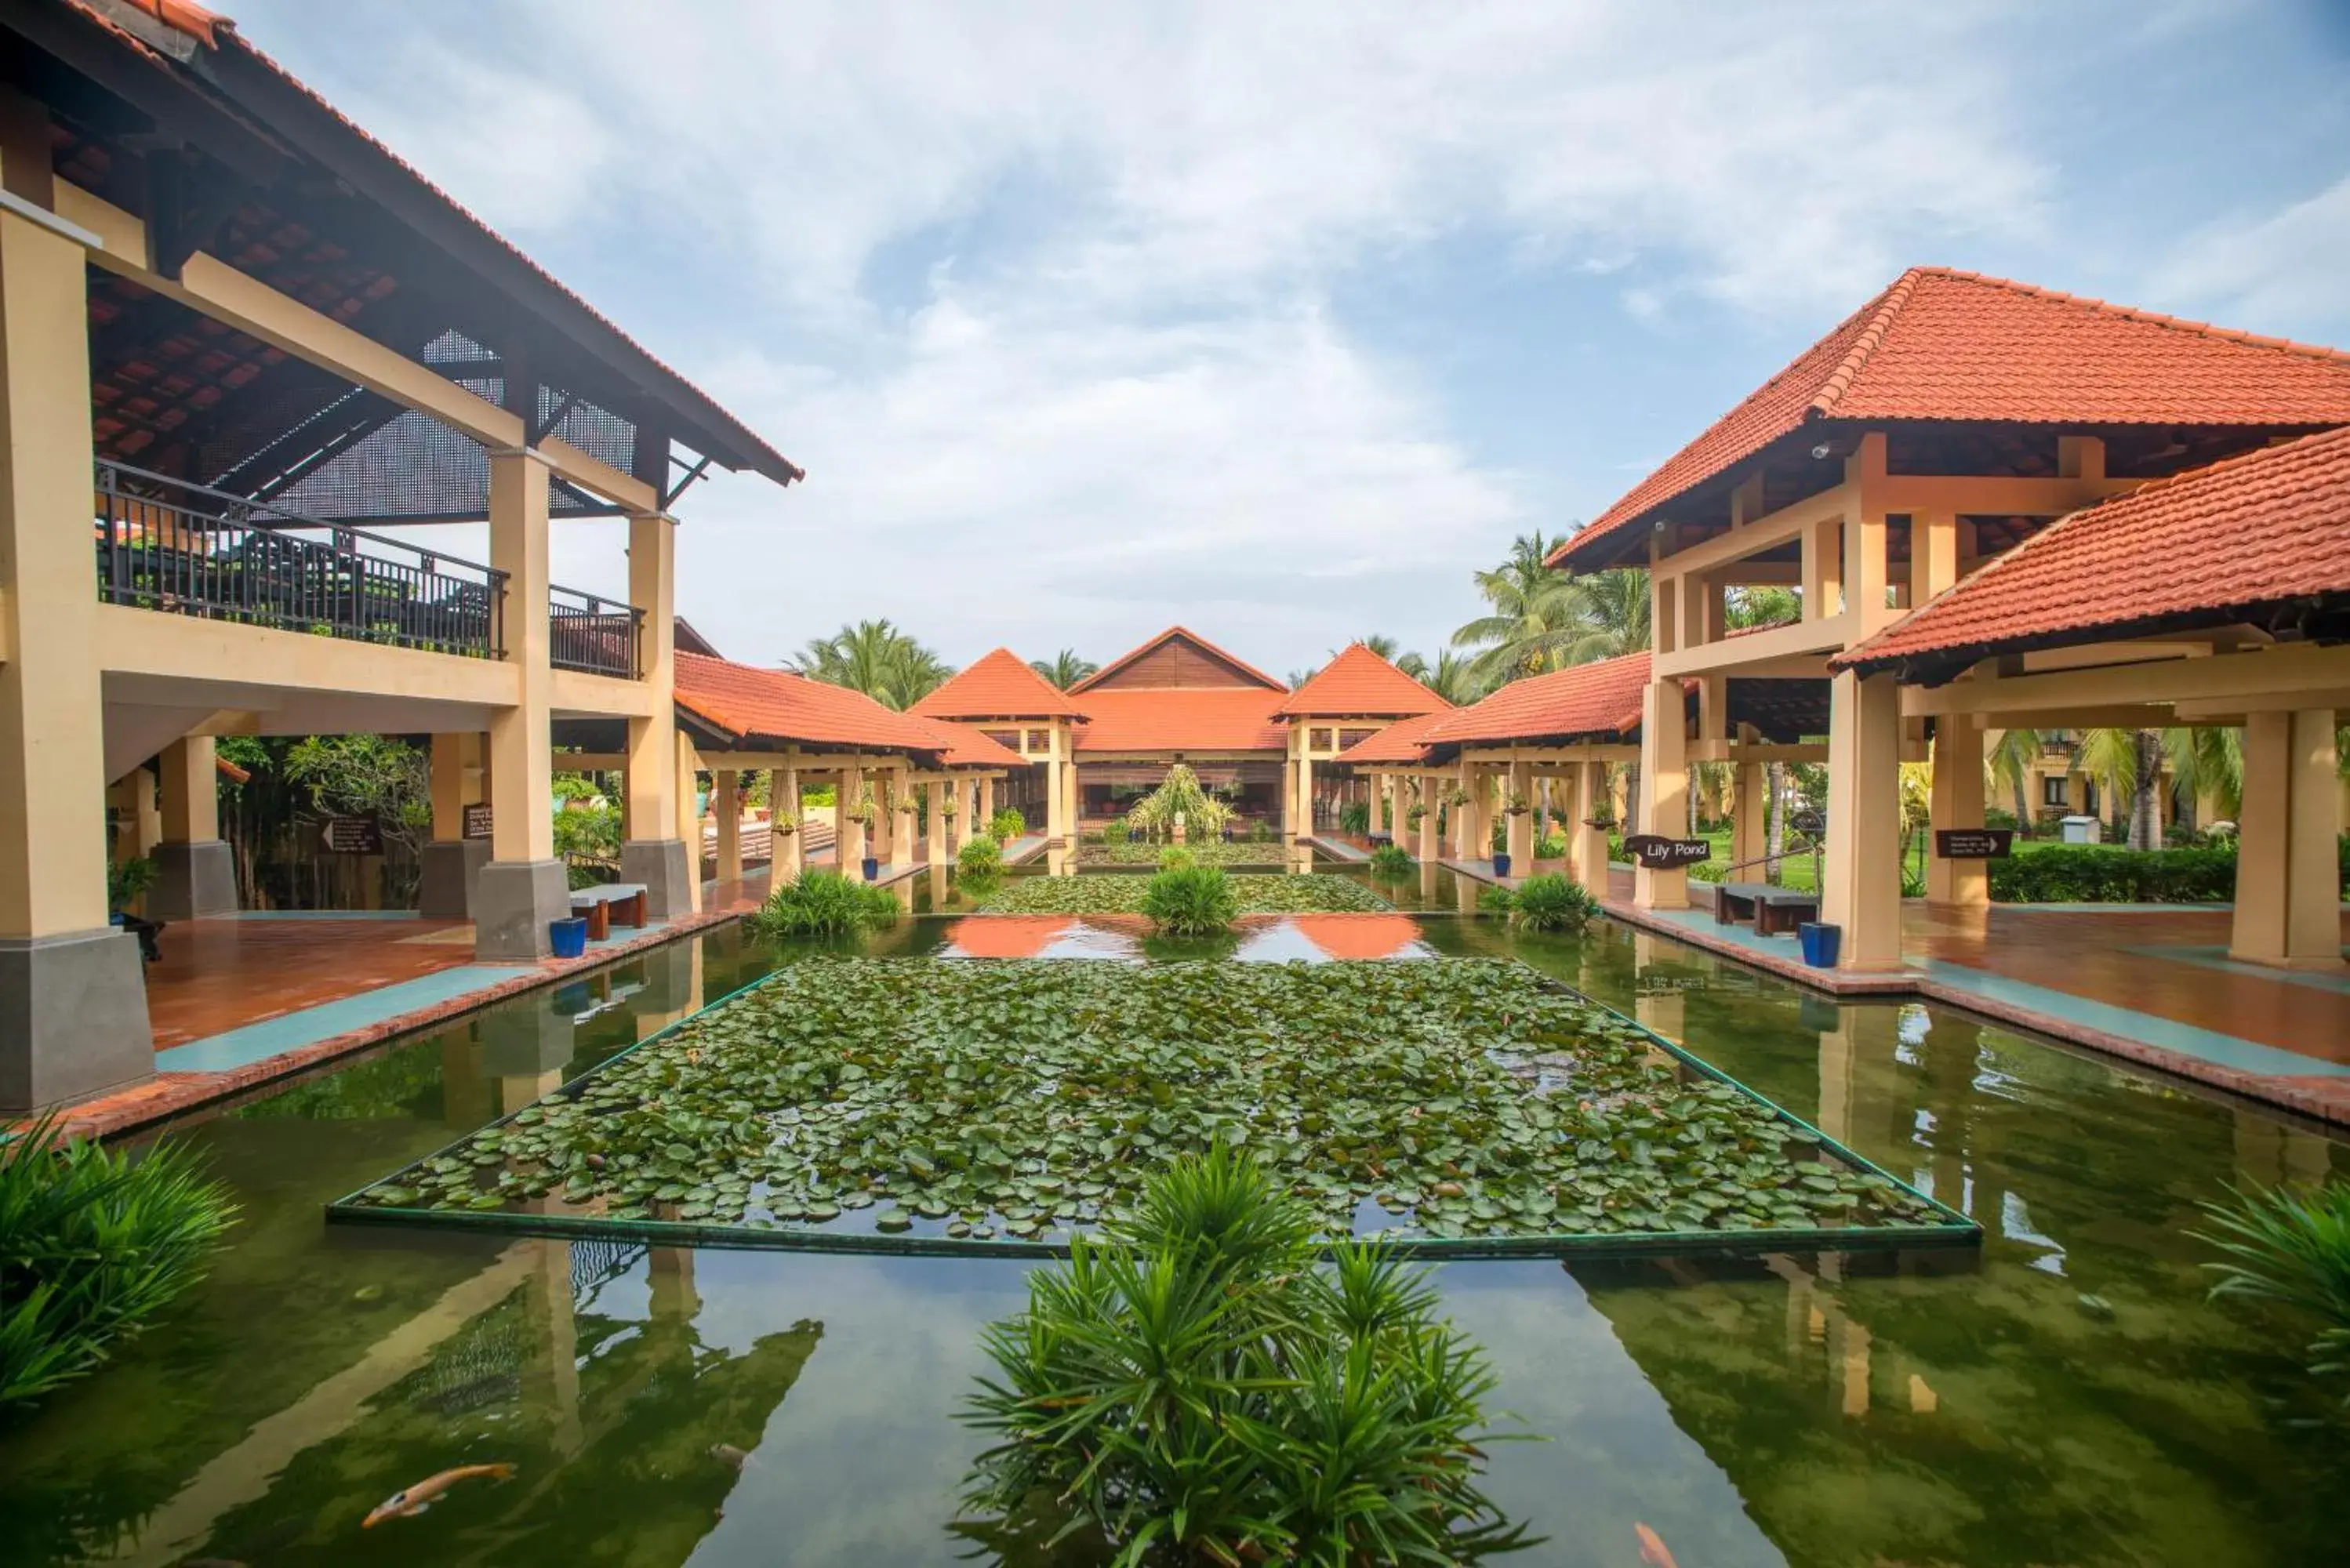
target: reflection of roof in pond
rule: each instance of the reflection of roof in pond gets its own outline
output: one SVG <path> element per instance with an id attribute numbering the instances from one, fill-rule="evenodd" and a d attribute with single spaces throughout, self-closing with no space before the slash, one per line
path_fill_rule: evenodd
<path id="1" fill-rule="evenodd" d="M 1410 952 L 1419 946 L 1419 931 L 1417 921 L 1406 915 L 1343 913 L 1289 916 L 1290 926 L 1334 960 L 1379 960 Z"/>
<path id="2" fill-rule="evenodd" d="M 967 957 L 1010 959 L 1035 957 L 1065 933 L 1075 923 L 1073 916 L 995 915 L 964 918 L 949 929 L 949 945 Z"/>

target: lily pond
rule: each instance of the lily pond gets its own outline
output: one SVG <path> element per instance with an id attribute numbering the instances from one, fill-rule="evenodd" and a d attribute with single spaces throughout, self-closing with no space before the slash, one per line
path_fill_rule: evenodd
<path id="1" fill-rule="evenodd" d="M 358 1194 L 358 1213 L 420 1210 L 652 1229 L 679 1222 L 734 1230 L 734 1241 L 839 1240 L 843 1232 L 983 1242 L 997 1237 L 1053 1241 L 1131 1210 L 1149 1173 L 1172 1158 L 1222 1145 L 1248 1154 L 1320 1211 L 1327 1236 L 1385 1229 L 1410 1241 L 1658 1240 L 1677 1232 L 1787 1246 L 1799 1232 L 1971 1241 L 1966 1220 L 1836 1149 L 1735 1085 L 1704 1075 L 1638 1027 L 1512 961 L 1471 959 L 1348 964 L 1177 962 L 1141 969 L 1088 961 L 824 958 L 793 966 L 484 1131 Z"/>
<path id="2" fill-rule="evenodd" d="M 2238 1184 L 2350 1171 L 2350 1150 L 2318 1127 L 1928 1005 L 1835 1002 L 1604 921 L 1581 939 L 1514 935 L 1494 921 L 1386 914 L 1269 919 L 1230 950 L 1237 958 L 1513 958 L 1638 1020 L 1983 1228 L 1980 1248 L 1883 1252 L 1796 1250 L 1746 1258 L 1478 1260 L 1438 1266 L 1446 1311 L 1492 1355 L 1507 1426 L 1544 1439 L 1494 1445 L 1488 1491 L 1543 1542 L 1523 1562 L 1638 1568 L 1651 1537 L 1680 1564 L 2306 1564 L 2337 1559 L 2350 1453 L 2338 1398 L 2299 1370 L 2310 1323 L 2276 1309 L 2206 1300 L 2196 1204 Z M 959 1481 L 984 1439 L 952 1418 L 983 1363 L 981 1329 L 1020 1307 L 1032 1259 L 756 1251 L 323 1222 L 326 1204 L 482 1130 L 775 969 L 854 971 L 836 955 L 765 947 L 724 928 L 412 1037 L 181 1130 L 235 1191 L 243 1217 L 208 1279 L 100 1373 L 0 1428 L 0 1562 L 290 1564 L 909 1564 L 1055 1561 L 1042 1552 L 982 1550 L 956 1509 Z M 910 919 L 867 945 L 877 960 L 990 951 L 1149 958 L 1159 949 L 1114 916 Z M 427 1513 L 360 1525 L 394 1491 L 472 1465 Z M 1443 909 L 1457 897 L 1448 878 L 1403 889 Z"/>
<path id="3" fill-rule="evenodd" d="M 1028 876 L 1009 877 L 976 906 L 983 914 L 1112 914 L 1139 912 L 1150 877 L 1139 873 L 1107 872 L 1073 877 Z M 1241 874 L 1229 877 L 1242 914 L 1340 912 L 1374 912 L 1393 907 L 1363 879 L 1331 874 Z"/>

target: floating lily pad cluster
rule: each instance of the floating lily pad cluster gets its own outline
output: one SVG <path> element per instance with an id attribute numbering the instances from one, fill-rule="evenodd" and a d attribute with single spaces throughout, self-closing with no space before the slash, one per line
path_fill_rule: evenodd
<path id="1" fill-rule="evenodd" d="M 1194 864 L 1224 867 L 1242 866 L 1282 866 L 1287 852 L 1281 842 L 1225 841 L 1213 839 L 1191 841 L 1180 846 L 1191 856 Z M 1108 865 L 1155 869 L 1162 854 L 1172 846 L 1139 839 L 1115 844 L 1089 841 L 1081 844 L 1076 857 L 1080 865 Z"/>
<path id="2" fill-rule="evenodd" d="M 1139 912 L 1149 878 L 1144 875 L 1104 874 L 1072 877 L 1032 877 L 1011 879 L 976 907 L 979 914 L 1113 914 Z M 1243 914 L 1386 911 L 1393 907 L 1362 881 L 1336 875 L 1243 875 L 1230 877 Z"/>
<path id="3" fill-rule="evenodd" d="M 1932 1224 L 1943 1218 L 1897 1182 L 1846 1162 L 1753 1096 L 1691 1072 L 1632 1026 L 1504 960 L 1286 965 L 825 958 L 806 961 L 446 1152 L 368 1189 L 356 1202 L 392 1208 L 515 1209 L 765 1228 L 805 1225 L 964 1238 L 1056 1238 L 1124 1211 L 1168 1159 L 1220 1144 L 1247 1152 L 1317 1210 L 1330 1237 L 1378 1228 L 1441 1238 Z"/>

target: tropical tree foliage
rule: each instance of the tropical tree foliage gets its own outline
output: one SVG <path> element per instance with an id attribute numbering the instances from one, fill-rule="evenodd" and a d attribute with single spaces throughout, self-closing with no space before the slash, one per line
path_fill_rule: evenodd
<path id="1" fill-rule="evenodd" d="M 1050 659 L 1032 660 L 1030 667 L 1058 690 L 1065 691 L 1097 672 L 1099 667 L 1096 662 L 1081 658 L 1074 649 L 1064 648 Z"/>
<path id="2" fill-rule="evenodd" d="M 789 661 L 790 667 L 811 679 L 858 691 L 895 710 L 904 710 L 943 682 L 953 671 L 939 655 L 885 618 L 846 625 L 833 636 L 812 639 L 800 655 Z"/>
<path id="3" fill-rule="evenodd" d="M 1212 838 L 1219 836 L 1232 815 L 1230 807 L 1206 792 L 1192 769 L 1182 763 L 1172 763 L 1160 785 L 1140 800 L 1128 811 L 1127 822 L 1136 834 L 1154 838 L 1170 834 L 1180 815 L 1188 833 Z"/>
<path id="4" fill-rule="evenodd" d="M 1474 582 L 1489 611 L 1457 628 L 1451 640 L 1456 648 L 1473 649 L 1468 674 L 1473 686 L 1488 691 L 1511 680 L 1648 649 L 1650 639 L 1648 574 L 1637 569 L 1619 569 L 1577 576 L 1546 565 L 1546 557 L 1562 542 L 1537 531 L 1514 540 L 1509 556 L 1499 566 L 1475 573 Z"/>

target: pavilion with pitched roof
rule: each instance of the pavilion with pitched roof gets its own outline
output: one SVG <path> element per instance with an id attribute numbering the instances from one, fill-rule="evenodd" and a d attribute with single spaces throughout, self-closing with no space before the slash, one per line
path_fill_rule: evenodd
<path id="1" fill-rule="evenodd" d="M 1821 918 L 1843 929 L 1842 969 L 1879 971 L 1902 965 L 1898 763 L 1931 747 L 1933 827 L 1981 827 L 1987 737 L 2006 727 L 2243 724 L 2246 799 L 2233 957 L 2258 963 L 2339 967 L 2340 934 L 2316 909 L 2338 893 L 2333 847 L 2342 809 L 2332 779 L 2334 714 L 2350 704 L 2350 649 L 2338 645 L 2341 595 L 2350 586 L 2332 431 L 2350 423 L 2350 354 L 2231 331 L 1961 271 L 1918 267 L 1908 272 L 1561 545 L 1551 560 L 1578 572 L 1639 564 L 1651 578 L 1652 658 L 1640 706 L 1638 828 L 1670 835 L 1685 828 L 1690 763 L 1708 759 L 1751 770 L 1769 744 L 1740 718 L 1758 688 L 1775 683 L 1824 697 L 1829 779 Z M 1765 585 L 1796 593 L 1801 619 L 1748 635 L 1727 634 L 1725 595 Z M 1989 898 L 1983 861 L 1935 857 L 1926 898 L 1942 911 L 1981 911 Z M 1687 908 L 1685 871 L 1640 869 L 1634 906 L 1656 912 Z"/>

